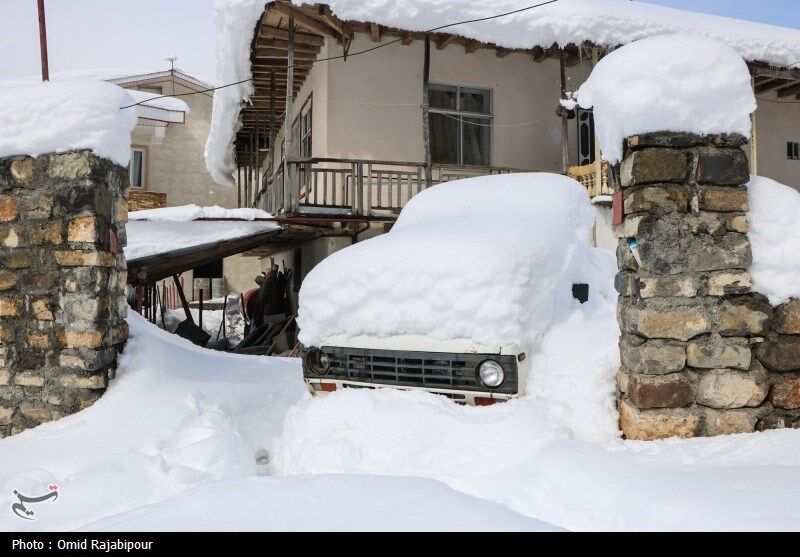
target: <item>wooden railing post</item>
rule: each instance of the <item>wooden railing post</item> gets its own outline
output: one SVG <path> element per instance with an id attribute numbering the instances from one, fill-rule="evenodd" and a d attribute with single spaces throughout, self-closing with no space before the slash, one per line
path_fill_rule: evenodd
<path id="1" fill-rule="evenodd" d="M 288 162 L 295 157 L 295 140 L 293 127 L 294 65 L 295 30 L 295 23 L 293 18 L 289 18 L 288 25 L 287 77 L 286 94 L 286 102 L 284 131 L 286 146 L 285 158 L 287 159 L 286 166 L 287 173 L 284 178 L 284 211 L 288 213 L 296 212 L 296 202 L 299 198 L 299 185 L 297 179 L 297 164 Z"/>

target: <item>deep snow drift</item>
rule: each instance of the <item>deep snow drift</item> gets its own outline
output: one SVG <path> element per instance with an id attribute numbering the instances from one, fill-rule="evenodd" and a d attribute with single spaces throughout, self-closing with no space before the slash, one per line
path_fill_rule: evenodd
<path id="1" fill-rule="evenodd" d="M 753 290 L 766 294 L 773 305 L 784 303 L 790 298 L 800 298 L 800 192 L 790 187 L 764 177 L 752 176 L 748 186 L 748 196 L 750 208 L 748 219 L 750 226 L 749 238 L 751 243 L 753 261 L 749 270 L 753 283 Z"/>
<path id="2" fill-rule="evenodd" d="M 76 79 L 4 88 L 0 88 L 0 157 L 15 155 L 39 156 L 43 154 L 90 148 L 97 155 L 108 159 L 122 166 L 127 166 L 130 158 L 130 134 L 136 124 L 137 114 L 134 109 L 120 110 L 122 106 L 133 104 L 133 99 L 128 92 L 118 86 L 103 82 L 83 79 Z"/>
<path id="3" fill-rule="evenodd" d="M 691 132 L 699 134 L 739 133 L 749 138 L 751 126 L 750 115 L 757 108 L 747 66 L 741 56 L 731 47 L 717 40 L 685 35 L 666 35 L 637 41 L 610 53 L 599 62 L 575 95 L 581 107 L 594 109 L 595 123 L 603 158 L 613 164 L 621 161 L 623 140 L 633 135 L 650 132 L 669 131 Z"/>
<path id="4" fill-rule="evenodd" d="M 301 288 L 298 320 L 301 341 L 307 346 L 318 346 L 334 335 L 352 337 L 364 334 L 381 337 L 416 333 L 443 340 L 465 339 L 484 346 L 515 345 L 531 353 L 556 315 L 572 308 L 571 283 L 597 281 L 596 270 L 588 265 L 588 235 L 594 219 L 586 190 L 577 182 L 564 176 L 542 173 L 522 173 L 465 179 L 437 185 L 410 199 L 390 233 L 355 244 L 326 258 L 307 275 Z"/>

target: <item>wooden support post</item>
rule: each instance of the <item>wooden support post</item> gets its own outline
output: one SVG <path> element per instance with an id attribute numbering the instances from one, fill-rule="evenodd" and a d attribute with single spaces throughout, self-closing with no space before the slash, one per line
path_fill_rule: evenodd
<path id="1" fill-rule="evenodd" d="M 284 132 L 286 147 L 286 160 L 294 159 L 296 147 L 293 129 L 293 103 L 294 65 L 295 27 L 295 22 L 293 18 L 289 18 L 288 28 L 287 76 Z M 284 181 L 284 205 L 286 213 L 294 213 L 296 209 L 297 196 L 296 191 L 298 187 L 297 180 L 297 164 L 287 164 L 286 175 Z"/>
<path id="2" fill-rule="evenodd" d="M 566 175 L 569 165 L 569 149 L 568 118 L 567 111 L 563 110 L 562 113 L 562 136 L 561 140 L 562 144 L 562 161 L 563 171 Z M 566 90 L 567 86 L 566 81 L 566 51 L 561 47 L 559 56 L 560 66 L 561 99 L 566 99 Z"/>
<path id="3" fill-rule="evenodd" d="M 260 151 L 261 137 L 261 120 L 259 111 L 256 109 L 255 136 L 255 153 L 256 157 L 255 164 L 255 170 L 256 182 L 253 195 L 253 203 L 250 204 L 255 207 L 261 190 L 261 155 Z"/>
<path id="4" fill-rule="evenodd" d="M 237 164 L 237 207 L 240 208 L 242 207 L 242 169 L 241 164 Z"/>
<path id="5" fill-rule="evenodd" d="M 136 288 L 136 312 L 142 315 L 144 294 L 144 283 L 137 283 Z"/>
<path id="6" fill-rule="evenodd" d="M 274 163 L 275 151 L 274 147 L 276 134 L 276 108 L 275 104 L 276 98 L 276 74 L 275 69 L 272 69 L 270 73 L 270 101 L 269 124 L 269 153 L 268 176 L 268 180 L 271 178 L 274 172 Z"/>
<path id="7" fill-rule="evenodd" d="M 602 159 L 599 139 L 595 133 L 594 139 L 595 177 L 595 194 L 603 194 L 605 193 L 602 188 Z M 599 48 L 593 47 L 591 51 L 591 61 L 593 70 L 599 61 Z"/>
<path id="8" fill-rule="evenodd" d="M 750 173 L 754 175 L 758 175 L 758 156 L 757 133 L 756 110 L 750 115 L 751 121 L 750 155 Z M 755 92 L 755 78 L 751 76 L 751 84 Z"/>
<path id="9" fill-rule="evenodd" d="M 430 58 L 430 35 L 426 34 L 424 38 L 424 50 L 423 73 L 422 79 L 423 83 L 422 107 L 423 125 L 423 136 L 426 176 L 426 188 L 432 187 L 432 163 L 430 141 L 429 99 Z"/>
<path id="10" fill-rule="evenodd" d="M 249 139 L 250 141 L 250 180 L 246 204 L 247 208 L 252 206 L 253 192 L 255 188 L 256 177 L 255 176 L 255 160 L 257 159 L 257 155 L 255 151 L 255 133 L 251 131 Z"/>

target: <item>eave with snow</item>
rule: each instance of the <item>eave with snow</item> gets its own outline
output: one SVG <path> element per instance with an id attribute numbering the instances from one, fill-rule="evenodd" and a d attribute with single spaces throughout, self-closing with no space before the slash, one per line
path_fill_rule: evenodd
<path id="1" fill-rule="evenodd" d="M 246 0 L 228 0 L 222 3 L 226 20 L 219 29 L 224 41 L 242 40 L 241 29 L 250 29 L 248 58 L 237 61 L 235 52 L 227 51 L 220 77 L 229 82 L 252 78 L 252 82 L 218 91 L 206 156 L 208 168 L 218 181 L 239 184 L 243 206 L 258 206 L 276 214 L 305 214 L 392 219 L 410 196 L 431 184 L 459 177 L 522 170 L 542 170 L 568 173 L 586 185 L 592 197 L 603 201 L 611 191 L 593 137 L 582 146 L 570 111 L 553 114 L 565 92 L 576 90 L 598 59 L 621 45 L 653 35 L 680 33 L 711 37 L 731 45 L 747 61 L 761 105 L 771 102 L 770 110 L 787 111 L 786 119 L 796 118 L 792 107 L 773 104 L 800 97 L 800 31 L 621 0 L 563 0 L 501 19 L 468 24 L 426 34 L 425 29 L 495 14 L 502 9 L 487 3 L 461 0 L 437 6 L 422 5 L 421 1 L 390 9 L 344 0 L 318 4 L 280 0 L 261 6 Z M 491 134 L 506 133 L 505 147 L 493 139 L 488 164 L 443 164 L 430 160 L 430 143 L 422 147 L 426 116 L 422 101 L 425 61 L 421 53 L 426 37 L 430 45 L 429 64 L 449 64 L 454 56 L 471 57 L 475 69 L 446 81 L 463 86 L 482 86 L 482 73 L 489 63 L 520 80 L 531 79 L 519 73 L 526 60 L 539 83 L 547 82 L 547 90 L 528 92 L 537 119 L 519 116 L 517 121 L 500 122 L 500 85 L 493 88 Z M 387 118 L 383 142 L 419 142 L 415 156 L 372 156 L 373 146 L 347 147 L 330 135 L 332 127 L 346 127 L 350 136 L 358 136 L 367 124 L 359 118 Z M 416 83 L 399 83 L 393 88 L 414 91 L 401 102 L 368 114 L 369 107 L 380 105 L 368 89 L 380 89 L 391 76 L 377 68 L 365 69 L 366 59 L 380 52 L 385 64 L 398 65 L 397 80 L 410 75 Z M 327 122 L 321 124 L 329 136 L 318 141 L 316 121 L 312 152 L 302 152 L 300 118 L 307 105 L 314 104 L 314 119 L 318 117 L 317 105 L 324 103 Z M 505 154 L 519 145 L 504 128 L 540 123 L 539 138 L 531 140 L 529 160 Z M 331 75 L 345 72 L 349 63 L 352 75 L 373 71 L 373 83 L 365 76 L 361 88 L 342 100 Z M 393 107 L 407 106 L 404 118 L 422 122 L 412 138 L 392 120 Z M 752 167 L 760 169 L 755 137 L 751 146 Z M 381 46 L 391 40 L 397 44 L 353 58 L 360 51 Z M 363 115 L 340 109 L 348 104 L 365 106 Z M 507 11 L 528 6 L 528 2 L 503 6 Z M 403 63 L 412 67 L 413 75 L 399 71 Z M 538 141 L 546 143 L 548 155 L 540 154 Z M 765 129 L 758 136 L 763 143 L 770 130 Z M 429 82 L 442 83 L 444 78 L 436 76 Z M 517 91 L 516 105 L 524 104 Z"/>

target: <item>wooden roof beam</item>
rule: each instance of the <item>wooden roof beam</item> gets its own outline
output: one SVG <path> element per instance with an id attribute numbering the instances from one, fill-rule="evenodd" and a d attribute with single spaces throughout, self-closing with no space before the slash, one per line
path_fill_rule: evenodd
<path id="1" fill-rule="evenodd" d="M 256 58 L 278 58 L 283 59 L 287 54 L 286 50 L 268 47 L 256 46 Z M 295 51 L 294 56 L 296 60 L 316 60 L 318 52 L 301 51 Z"/>
<path id="2" fill-rule="evenodd" d="M 286 4 L 277 0 L 273 5 L 272 9 L 285 16 L 294 19 L 296 24 L 310 31 L 333 37 L 338 39 L 342 39 L 342 34 L 335 28 L 330 25 L 325 21 L 311 16 L 290 4 Z"/>
<path id="3" fill-rule="evenodd" d="M 295 41 L 296 47 L 301 45 L 318 46 L 320 47 L 324 45 L 324 37 L 319 35 L 296 32 L 295 35 Z M 288 41 L 288 30 L 274 27 L 262 27 L 261 31 L 258 36 L 258 39 L 270 40 L 273 39 L 279 39 L 284 41 Z"/>
<path id="4" fill-rule="evenodd" d="M 470 40 L 464 45 L 465 51 L 467 54 L 472 53 L 479 49 L 479 48 L 484 45 L 479 41 L 474 40 Z"/>
<path id="5" fill-rule="evenodd" d="M 379 25 L 375 23 L 370 23 L 369 25 L 371 38 L 373 42 L 380 43 L 381 41 L 381 29 Z"/>
<path id="6" fill-rule="evenodd" d="M 442 50 L 455 41 L 457 37 L 454 35 L 448 35 L 446 36 L 437 38 L 435 41 L 437 51 L 438 50 Z"/>
<path id="7" fill-rule="evenodd" d="M 283 51 L 288 51 L 288 41 L 282 39 L 259 37 L 256 42 L 257 47 L 271 48 Z M 321 51 L 321 46 L 302 44 L 294 44 L 295 52 L 318 53 Z"/>
<path id="8" fill-rule="evenodd" d="M 779 98 L 783 98 L 794 95 L 800 93 L 800 83 L 795 83 L 791 85 L 777 90 L 777 95 Z"/>
<path id="9" fill-rule="evenodd" d="M 328 25 L 337 30 L 340 36 L 349 40 L 353 38 L 354 32 L 350 26 L 333 15 L 328 5 L 323 4 L 318 6 L 318 13 L 322 20 L 328 24 Z"/>
<path id="10" fill-rule="evenodd" d="M 785 86 L 790 83 L 788 80 L 780 78 L 773 78 L 775 79 L 770 79 L 760 84 L 755 86 L 755 93 L 760 94 L 768 92 L 781 87 Z"/>

